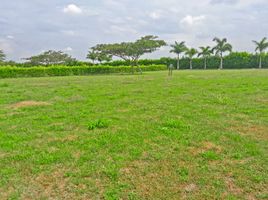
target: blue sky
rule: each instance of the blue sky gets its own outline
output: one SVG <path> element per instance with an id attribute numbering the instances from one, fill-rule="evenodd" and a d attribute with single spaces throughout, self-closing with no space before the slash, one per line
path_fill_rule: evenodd
<path id="1" fill-rule="evenodd" d="M 74 1 L 66 0 L 14 0 L 10 1 L 2 0 L 0 8 L 0 49 L 3 49 L 10 59 L 19 61 L 23 58 L 38 54 L 43 51 L 48 49 L 59 50 L 63 50 L 77 58 L 84 60 L 89 48 L 99 43 L 108 43 L 134 40 L 144 35 L 151 34 L 156 35 L 170 43 L 177 41 L 186 41 L 188 46 L 197 48 L 204 45 L 213 45 L 212 41 L 213 37 L 227 37 L 237 51 L 254 51 L 254 45 L 251 40 L 259 40 L 263 37 L 268 35 L 268 0 L 262 0 L 163 0 L 78 0 Z M 159 51 L 151 55 L 146 56 L 152 58 L 169 55 L 169 47 L 164 47 Z"/>

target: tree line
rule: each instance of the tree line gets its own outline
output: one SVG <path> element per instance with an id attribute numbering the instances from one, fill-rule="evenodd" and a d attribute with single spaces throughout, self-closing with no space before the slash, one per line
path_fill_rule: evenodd
<path id="1" fill-rule="evenodd" d="M 90 63 L 82 62 L 61 51 L 56 51 L 50 50 L 28 58 L 24 58 L 25 62 L 21 64 L 11 61 L 5 61 L 6 57 L 5 53 L 0 49 L 0 62 L 2 65 L 21 66 L 31 67 L 32 66 L 66 65 L 69 66 L 84 65 L 109 64 L 114 58 L 118 58 L 124 61 L 125 65 L 129 65 L 133 67 L 139 65 L 140 58 L 145 54 L 151 53 L 158 50 L 160 48 L 169 45 L 164 40 L 160 40 L 157 36 L 149 35 L 141 38 L 133 42 L 126 42 L 110 44 L 99 44 L 90 48 L 86 58 L 92 61 Z M 224 57 L 231 53 L 233 48 L 226 38 L 221 39 L 216 37 L 212 40 L 216 43 L 214 47 L 206 46 L 201 47 L 198 49 L 187 47 L 185 41 L 180 42 L 176 42 L 170 46 L 171 48 L 170 52 L 177 55 L 176 69 L 180 69 L 180 62 L 181 58 L 189 60 L 189 69 L 193 69 L 193 59 L 199 58 L 203 60 L 203 68 L 207 70 L 208 63 L 208 59 L 212 57 L 219 59 L 219 69 L 223 69 L 224 63 Z M 266 55 L 265 52 L 268 48 L 268 42 L 266 37 L 259 41 L 253 41 L 256 47 L 255 51 L 258 58 L 258 67 L 262 69 L 263 63 L 263 57 Z M 166 59 L 166 65 L 169 59 Z"/>

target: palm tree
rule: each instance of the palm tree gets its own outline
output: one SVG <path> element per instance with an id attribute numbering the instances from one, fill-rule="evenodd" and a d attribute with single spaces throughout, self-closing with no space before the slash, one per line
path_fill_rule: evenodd
<path id="1" fill-rule="evenodd" d="M 187 48 L 184 41 L 183 41 L 179 43 L 177 42 L 174 43 L 176 44 L 171 45 L 172 49 L 170 52 L 170 53 L 174 53 L 177 54 L 177 69 L 181 68 L 180 67 L 180 54 L 181 54 L 186 51 Z"/>
<path id="2" fill-rule="evenodd" d="M 260 42 L 254 41 L 253 41 L 256 45 L 257 46 L 255 50 L 257 52 L 258 50 L 260 54 L 259 63 L 259 67 L 261 70 L 262 66 L 262 55 L 264 51 L 268 48 L 268 41 L 266 41 L 267 39 L 265 36 Z"/>
<path id="3" fill-rule="evenodd" d="M 91 50 L 89 50 L 86 58 L 92 60 L 92 63 L 95 64 L 95 61 L 98 60 L 98 55 L 96 51 L 95 52 L 94 48 L 91 48 Z"/>
<path id="4" fill-rule="evenodd" d="M 207 58 L 209 58 L 212 53 L 213 55 L 213 48 L 212 50 L 210 46 L 206 46 L 208 47 L 200 47 L 200 51 L 201 50 L 198 54 L 198 57 L 202 56 L 204 60 L 204 69 L 208 68 L 207 67 Z"/>
<path id="5" fill-rule="evenodd" d="M 227 44 L 227 40 L 226 38 L 222 39 L 220 39 L 216 37 L 212 40 L 218 44 L 213 48 L 213 52 L 215 49 L 215 54 L 220 56 L 220 65 L 219 69 L 223 69 L 223 56 L 224 52 L 232 52 L 232 45 L 228 43 Z"/>
<path id="6" fill-rule="evenodd" d="M 5 60 L 6 56 L 2 50 L 0 48 L 0 62 L 3 62 Z"/>
<path id="7" fill-rule="evenodd" d="M 193 48 L 188 48 L 190 49 L 187 49 L 185 53 L 188 57 L 190 61 L 190 68 L 192 71 L 192 63 L 193 57 L 199 52 L 197 50 Z"/>

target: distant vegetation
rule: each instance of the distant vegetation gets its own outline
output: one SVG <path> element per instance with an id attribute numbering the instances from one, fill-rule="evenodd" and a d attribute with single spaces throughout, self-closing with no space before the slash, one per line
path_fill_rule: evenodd
<path id="1" fill-rule="evenodd" d="M 260 41 L 253 41 L 256 46 L 255 54 L 244 52 L 232 52 L 233 48 L 231 44 L 227 42 L 226 38 L 221 39 L 216 37 L 212 40 L 216 43 L 214 47 L 207 46 L 199 47 L 199 50 L 191 47 L 187 47 L 185 41 L 177 42 L 169 46 L 171 47 L 170 53 L 176 54 L 176 58 L 166 57 L 158 59 L 140 59 L 143 55 L 151 53 L 158 50 L 160 48 L 167 45 L 165 41 L 160 39 L 156 36 L 148 35 L 150 36 L 145 36 L 133 42 L 126 42 L 110 44 L 99 44 L 90 48 L 86 58 L 90 60 L 90 62 L 80 61 L 61 51 L 57 51 L 49 50 L 38 55 L 22 59 L 27 62 L 21 63 L 17 63 L 13 61 L 6 61 L 6 54 L 0 49 L 0 66 L 32 67 L 45 66 L 45 67 L 57 65 L 66 66 L 97 66 L 101 65 L 108 66 L 132 66 L 132 74 L 134 71 L 134 66 L 147 65 L 166 65 L 173 64 L 178 69 L 232 69 L 255 68 L 268 68 L 268 54 L 265 52 L 268 48 L 268 43 L 267 38 L 264 38 Z M 142 70 L 138 67 L 141 72 Z"/>

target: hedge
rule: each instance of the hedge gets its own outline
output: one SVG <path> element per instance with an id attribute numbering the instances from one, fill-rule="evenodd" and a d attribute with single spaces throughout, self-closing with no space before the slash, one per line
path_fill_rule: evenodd
<path id="1" fill-rule="evenodd" d="M 139 71 L 138 67 L 122 66 L 115 67 L 111 66 L 90 66 L 92 67 L 84 66 L 71 67 L 65 66 L 53 66 L 49 67 L 39 66 L 28 68 L 17 67 L 7 66 L 3 66 L 5 67 L 0 67 L 0 78 L 6 78 L 29 77 L 35 77 L 56 76 L 60 76 L 83 75 L 100 74 L 121 73 L 132 73 L 132 70 Z M 148 66 L 139 66 L 139 68 L 143 71 L 158 71 L 165 70 L 167 66 L 163 65 L 152 65 Z"/>
<path id="2" fill-rule="evenodd" d="M 259 60 L 259 56 L 255 54 L 253 54 L 246 52 L 234 52 L 224 57 L 224 68 L 227 69 L 240 69 L 257 68 L 259 64 L 258 65 Z M 164 57 L 163 58 L 157 59 L 142 59 L 138 61 L 139 66 L 140 65 L 167 65 L 172 63 L 175 67 L 177 65 L 177 61 L 176 58 Z M 219 57 L 213 56 L 208 59 L 207 64 L 207 68 L 210 69 L 216 69 L 220 66 L 220 61 Z M 193 61 L 193 68 L 196 69 L 203 69 L 204 63 L 204 62 L 202 58 L 194 58 Z M 180 69 L 189 69 L 189 59 L 184 57 L 185 58 L 181 58 L 180 63 Z M 128 65 L 128 63 L 124 61 L 118 60 L 120 61 L 113 61 L 109 63 L 106 63 L 106 65 L 115 66 L 124 65 Z M 263 68 L 268 68 L 268 54 L 263 55 Z"/>

